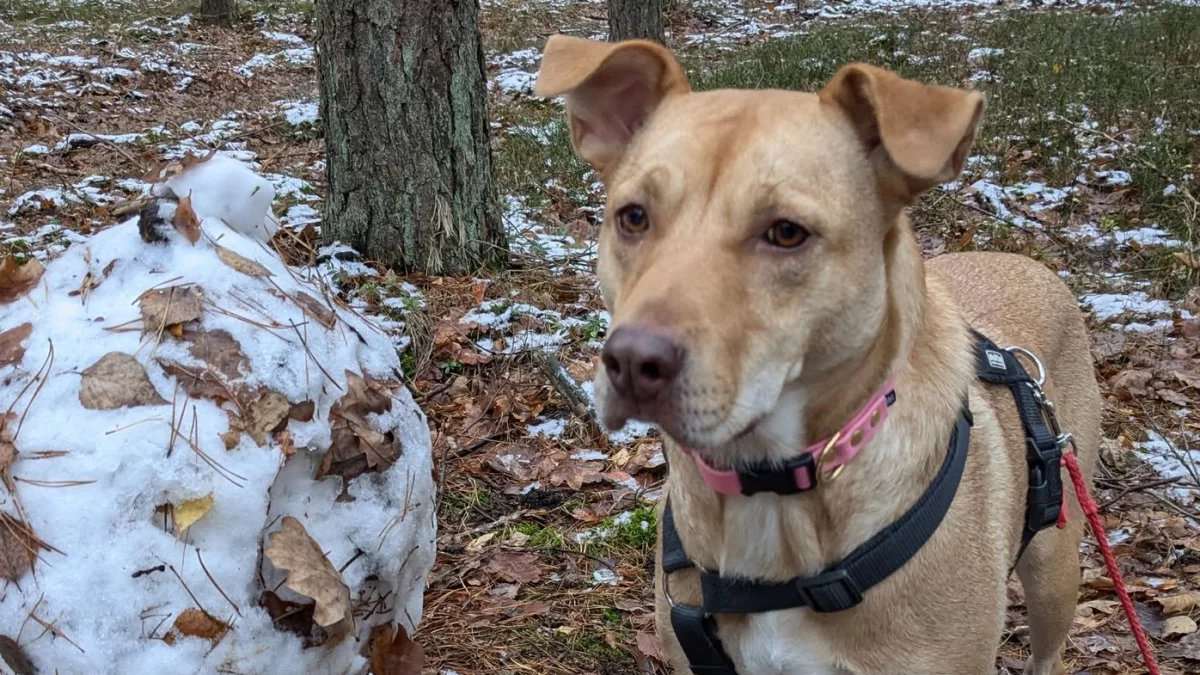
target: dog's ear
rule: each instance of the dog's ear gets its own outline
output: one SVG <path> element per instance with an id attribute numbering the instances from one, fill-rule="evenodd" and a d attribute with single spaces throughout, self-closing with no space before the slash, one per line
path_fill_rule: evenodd
<path id="1" fill-rule="evenodd" d="M 983 96 L 977 92 L 920 83 L 904 79 L 889 71 L 865 64 L 851 64 L 840 69 L 820 93 L 821 102 L 841 108 L 853 123 L 879 169 L 881 182 L 906 201 L 935 185 L 953 180 L 960 172 L 975 136 L 985 105 Z"/>
<path id="2" fill-rule="evenodd" d="M 680 65 L 666 48 L 654 42 L 639 40 L 608 43 L 555 35 L 546 44 L 535 90 L 538 96 L 549 97 L 565 94 L 573 144 L 577 153 L 595 167 L 602 175 L 618 161 L 637 132 L 663 100 L 669 96 L 688 92 L 690 88 Z"/>

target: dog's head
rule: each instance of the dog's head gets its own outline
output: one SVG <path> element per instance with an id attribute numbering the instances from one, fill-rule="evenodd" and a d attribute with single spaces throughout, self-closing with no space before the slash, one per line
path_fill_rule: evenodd
<path id="1" fill-rule="evenodd" d="M 548 41 L 536 86 L 540 96 L 565 94 L 575 150 L 599 172 L 609 190 L 597 273 L 613 320 L 596 382 L 597 405 L 605 425 L 618 428 L 630 417 L 656 422 L 674 440 L 727 463 L 743 448 L 784 445 L 794 452 L 804 441 L 804 401 L 856 365 L 885 332 L 889 303 L 886 254 L 903 209 L 918 194 L 959 174 L 984 107 L 979 93 L 915 83 L 869 65 L 846 65 L 819 94 L 771 90 L 692 91 L 680 66 L 666 49 L 652 42 L 601 43 L 555 35 Z"/>

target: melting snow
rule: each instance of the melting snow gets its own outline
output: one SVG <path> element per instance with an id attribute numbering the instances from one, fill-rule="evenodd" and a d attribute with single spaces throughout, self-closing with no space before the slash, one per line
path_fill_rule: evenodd
<path id="1" fill-rule="evenodd" d="M 1172 309 L 1170 303 L 1164 300 L 1151 299 L 1144 291 L 1133 291 L 1126 294 L 1093 294 L 1085 295 L 1080 298 L 1080 304 L 1091 310 L 1098 321 L 1105 321 L 1116 318 L 1127 313 L 1137 315 L 1157 315 L 1169 313 Z"/>

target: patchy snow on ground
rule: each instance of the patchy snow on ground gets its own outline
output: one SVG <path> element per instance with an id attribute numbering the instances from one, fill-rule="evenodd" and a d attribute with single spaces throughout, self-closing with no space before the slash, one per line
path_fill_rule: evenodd
<path id="1" fill-rule="evenodd" d="M 155 210 L 85 238 L 52 262 L 28 293 L 1 307 L 5 329 L 28 326 L 15 362 L 0 367 L 0 400 L 18 413 L 0 422 L 0 438 L 15 436 L 16 459 L 9 465 L 20 510 L 7 493 L 0 506 L 10 519 L 23 519 L 52 549 L 43 549 L 32 573 L 20 568 L 0 600 L 0 622 L 21 627 L 32 612 L 71 640 L 26 631 L 20 645 L 42 672 L 166 675 L 228 671 L 262 673 L 362 673 L 367 667 L 355 638 L 305 649 L 300 637 L 275 625 L 287 607 L 265 608 L 260 600 L 271 589 L 287 602 L 311 603 L 298 581 L 284 585 L 284 568 L 325 574 L 346 589 L 324 597 L 332 617 L 378 601 L 387 610 L 346 630 L 364 640 L 374 622 L 395 620 L 412 632 L 421 615 L 424 580 L 434 558 L 433 486 L 427 422 L 399 380 L 400 362 L 390 338 L 363 318 L 336 305 L 264 245 L 211 217 L 197 218 L 194 242 L 184 237 L 192 225 L 171 225 L 183 207 L 164 197 Z M 222 194 L 211 188 L 258 179 L 248 169 L 212 160 L 235 181 L 193 181 L 192 204 L 197 213 L 252 212 L 249 206 L 207 203 Z M 289 516 L 312 537 L 305 564 L 262 553 Z M 205 639 L 181 617 L 200 608 L 210 621 L 233 626 L 217 640 Z M 22 545 L 0 534 L 7 565 L 25 560 Z M 363 442 L 390 453 L 357 469 L 342 462 L 367 455 Z M 315 555 L 327 571 L 310 568 Z"/>
<path id="2" fill-rule="evenodd" d="M 1138 455 L 1152 467 L 1164 478 L 1182 478 L 1189 482 L 1193 479 L 1200 479 L 1200 449 L 1179 446 L 1170 442 L 1160 434 L 1153 431 L 1148 431 L 1148 440 L 1136 445 Z M 1185 506 L 1194 503 L 1197 499 L 1197 491 L 1185 488 L 1169 488 L 1173 498 Z"/>
<path id="3" fill-rule="evenodd" d="M 260 53 L 256 54 L 243 64 L 234 68 L 233 73 L 248 79 L 253 77 L 260 70 L 282 66 L 312 66 L 315 61 L 315 50 L 311 47 L 299 47 L 268 54 Z"/>
<path id="4" fill-rule="evenodd" d="M 295 100 L 291 101 L 281 101 L 277 103 L 284 115 L 285 119 L 290 126 L 316 125 L 319 118 L 319 103 L 316 101 Z"/>
<path id="5" fill-rule="evenodd" d="M 1172 311 L 1171 304 L 1164 300 L 1150 298 L 1144 291 L 1132 291 L 1122 294 L 1101 293 L 1084 295 L 1080 299 L 1080 305 L 1091 311 L 1097 321 L 1108 321 L 1125 315 L 1142 316 L 1153 316 L 1167 314 Z"/>

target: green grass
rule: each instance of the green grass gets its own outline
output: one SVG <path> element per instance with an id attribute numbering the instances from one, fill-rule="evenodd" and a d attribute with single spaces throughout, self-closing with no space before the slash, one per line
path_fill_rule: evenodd
<path id="1" fill-rule="evenodd" d="M 514 527 L 515 531 L 530 537 L 523 547 L 532 550 L 555 550 L 564 548 L 565 540 L 562 531 L 552 526 L 542 525 L 534 523 L 520 523 Z"/>

